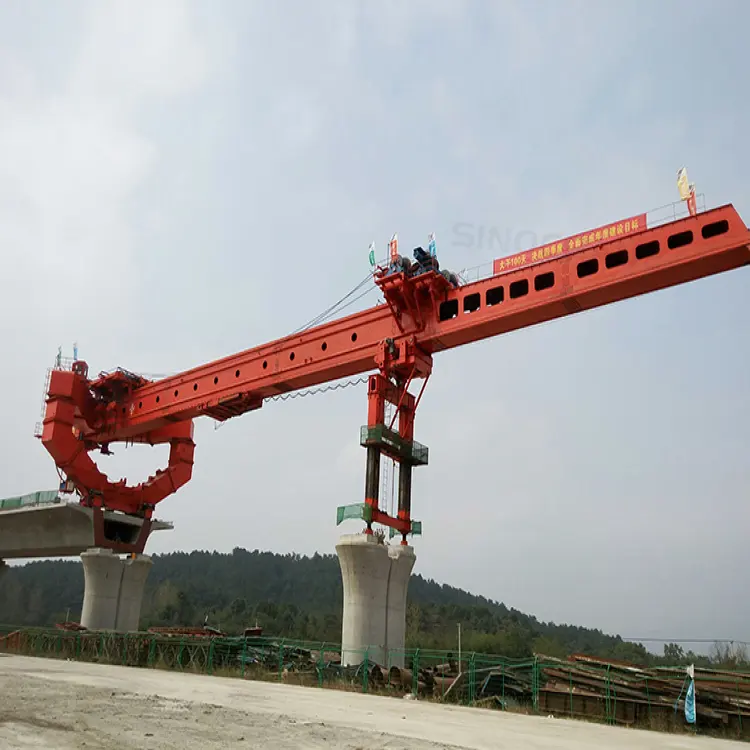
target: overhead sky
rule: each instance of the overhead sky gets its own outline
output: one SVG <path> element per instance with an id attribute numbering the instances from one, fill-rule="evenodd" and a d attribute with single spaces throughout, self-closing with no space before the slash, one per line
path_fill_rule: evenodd
<path id="1" fill-rule="evenodd" d="M 61 345 L 70 357 L 74 341 L 93 373 L 121 366 L 140 373 L 169 374 L 290 333 L 354 287 L 368 272 L 367 248 L 374 239 L 382 251 L 394 231 L 408 250 L 436 231 L 441 265 L 455 270 L 676 201 L 676 170 L 685 165 L 709 207 L 731 201 L 750 222 L 747 33 L 750 4 L 726 1 L 408 2 L 181 2 L 11 2 L 0 4 L 0 388 L 3 395 L 1 497 L 57 486 L 54 463 L 32 434 L 41 409 L 45 373 Z M 430 447 L 430 465 L 415 472 L 413 508 L 424 525 L 415 572 L 485 595 L 547 620 L 591 626 L 628 637 L 750 639 L 750 603 L 747 594 L 750 463 L 749 358 L 750 270 L 743 269 L 438 355 L 416 422 L 416 438 Z M 216 429 L 207 418 L 197 424 L 194 479 L 159 506 L 158 516 L 175 521 L 175 530 L 154 535 L 148 551 L 249 548 L 298 553 L 333 552 L 338 535 L 359 525 L 335 526 L 335 507 L 364 499 L 364 452 L 358 445 L 359 426 L 367 420 L 362 386 L 266 406 Z M 119 448 L 102 463 L 115 479 L 142 480 L 166 462 L 166 450 Z M 377 303 L 375 290 L 356 305 Z"/>

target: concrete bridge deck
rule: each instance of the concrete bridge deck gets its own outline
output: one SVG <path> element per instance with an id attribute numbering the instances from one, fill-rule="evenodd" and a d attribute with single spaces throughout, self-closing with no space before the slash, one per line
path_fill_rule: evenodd
<path id="1" fill-rule="evenodd" d="M 75 502 L 60 502 L 52 504 L 43 504 L 0 511 L 0 559 L 58 557 L 77 556 L 95 546 L 93 515 L 92 509 L 84 507 Z M 104 521 L 108 537 L 130 544 L 134 543 L 138 537 L 142 524 L 142 519 L 110 511 L 104 511 Z M 172 522 L 153 520 L 151 531 L 173 529 Z"/>

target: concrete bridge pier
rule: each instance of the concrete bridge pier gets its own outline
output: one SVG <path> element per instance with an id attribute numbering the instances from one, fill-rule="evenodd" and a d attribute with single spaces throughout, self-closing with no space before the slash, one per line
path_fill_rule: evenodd
<path id="1" fill-rule="evenodd" d="M 406 599 L 409 578 L 416 559 L 413 548 L 409 546 L 387 546 L 373 534 L 353 534 L 342 536 L 336 548 L 342 574 L 343 589 L 342 648 L 342 665 L 357 665 L 364 660 L 366 649 L 369 662 L 389 667 L 404 665 Z"/>
<path id="2" fill-rule="evenodd" d="M 152 562 L 150 556 L 142 555 L 123 560 L 109 549 L 91 548 L 81 554 L 85 583 L 84 597 L 80 622 L 85 628 L 96 630 L 138 631 L 140 612 L 144 587 Z"/>
<path id="3" fill-rule="evenodd" d="M 389 547 L 390 567 L 390 574 L 387 595 L 386 620 L 386 641 L 388 650 L 389 662 L 387 666 L 396 666 L 404 669 L 405 662 L 406 608 L 409 579 L 417 557 L 412 546 L 400 545 Z"/>
<path id="4" fill-rule="evenodd" d="M 4 574 L 7 572 L 8 568 L 7 564 L 4 560 L 0 559 L 0 580 L 2 580 Z"/>
<path id="5" fill-rule="evenodd" d="M 361 664 L 367 651 L 368 662 L 385 663 L 386 633 L 386 600 L 390 561 L 387 549 L 374 535 L 353 534 L 343 536 L 336 548 L 342 574 L 343 589 L 342 644 L 342 665 Z"/>
<path id="6" fill-rule="evenodd" d="M 153 563 L 150 556 L 139 555 L 135 557 L 130 557 L 123 561 L 122 579 L 120 589 L 117 618 L 115 626 L 117 631 L 130 632 L 139 630 L 140 617 L 143 594 L 146 581 Z"/>

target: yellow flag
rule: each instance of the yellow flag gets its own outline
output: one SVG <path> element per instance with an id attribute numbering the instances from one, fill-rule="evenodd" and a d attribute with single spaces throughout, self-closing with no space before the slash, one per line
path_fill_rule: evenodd
<path id="1" fill-rule="evenodd" d="M 684 167 L 678 170 L 677 184 L 681 200 L 687 200 L 690 196 L 690 187 L 688 182 L 687 171 Z"/>

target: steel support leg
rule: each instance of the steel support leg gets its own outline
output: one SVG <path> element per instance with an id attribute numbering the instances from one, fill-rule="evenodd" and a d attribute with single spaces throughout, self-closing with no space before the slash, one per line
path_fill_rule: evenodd
<path id="1" fill-rule="evenodd" d="M 367 446 L 367 457 L 365 487 L 365 502 L 373 508 L 378 508 L 379 502 L 380 469 L 381 451 L 377 446 Z M 367 533 L 372 533 L 371 523 L 368 523 L 367 529 Z"/>

